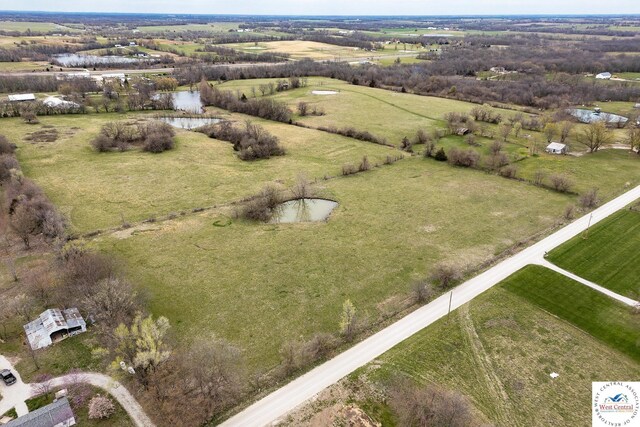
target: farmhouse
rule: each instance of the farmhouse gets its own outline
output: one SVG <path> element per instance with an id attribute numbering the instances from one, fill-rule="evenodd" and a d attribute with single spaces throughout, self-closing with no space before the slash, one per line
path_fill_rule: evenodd
<path id="1" fill-rule="evenodd" d="M 567 148 L 566 144 L 564 144 L 556 142 L 552 142 L 546 147 L 545 151 L 552 154 L 566 154 L 567 152 Z"/>
<path id="2" fill-rule="evenodd" d="M 7 423 L 4 427 L 69 427 L 76 424 L 74 414 L 70 406 L 68 399 L 64 397 L 50 404 L 30 412 Z"/>
<path id="3" fill-rule="evenodd" d="M 600 73 L 595 76 L 596 79 L 603 79 L 607 80 L 611 79 L 612 75 L 610 72 L 602 72 L 604 73 Z"/>
<path id="4" fill-rule="evenodd" d="M 31 93 L 32 94 L 21 94 L 9 95 L 8 98 L 10 102 L 20 102 L 31 101 L 35 101 L 35 95 Z"/>
<path id="5" fill-rule="evenodd" d="M 69 337 L 86 331 L 86 324 L 79 312 L 77 308 L 70 308 L 63 311 L 59 309 L 49 309 L 43 312 L 38 318 L 23 326 L 32 349 L 35 350 L 45 347 Z"/>

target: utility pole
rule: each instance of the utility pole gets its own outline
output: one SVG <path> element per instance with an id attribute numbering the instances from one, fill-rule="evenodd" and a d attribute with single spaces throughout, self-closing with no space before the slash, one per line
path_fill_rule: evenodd
<path id="1" fill-rule="evenodd" d="M 453 289 L 450 293 L 450 297 L 448 310 L 447 317 L 447 324 L 449 320 L 450 311 L 451 312 L 452 299 Z"/>
<path id="2" fill-rule="evenodd" d="M 583 235 L 583 239 L 587 239 L 588 238 L 588 234 L 589 230 L 593 215 L 593 213 L 591 213 L 589 219 L 587 227 Z"/>

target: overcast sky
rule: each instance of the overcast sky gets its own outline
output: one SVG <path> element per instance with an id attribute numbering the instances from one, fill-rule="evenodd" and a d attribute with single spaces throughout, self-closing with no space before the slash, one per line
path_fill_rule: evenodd
<path id="1" fill-rule="evenodd" d="M 262 14 L 331 15 L 417 15 L 522 14 L 621 14 L 640 13 L 640 0 L 451 0 L 261 0 L 110 0 L 106 1 L 90 0 L 0 0 L 0 10 L 62 11 L 75 12 L 132 12 L 155 13 L 233 14 Z"/>

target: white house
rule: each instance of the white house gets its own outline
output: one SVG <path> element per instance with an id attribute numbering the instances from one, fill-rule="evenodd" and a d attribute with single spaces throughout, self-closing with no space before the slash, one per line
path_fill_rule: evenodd
<path id="1" fill-rule="evenodd" d="M 38 318 L 23 326 L 32 349 L 35 350 L 45 347 L 71 336 L 86 332 L 86 324 L 79 312 L 77 308 L 70 308 L 62 311 L 59 309 L 49 309 L 40 314 Z"/>
<path id="2" fill-rule="evenodd" d="M 129 42 L 129 46 L 132 47 L 138 46 L 136 44 L 136 43 L 137 42 Z"/>
<path id="3" fill-rule="evenodd" d="M 48 405 L 44 406 L 8 422 L 4 427 L 68 427 L 76 425 L 75 417 L 67 398 L 63 397 Z"/>
<path id="4" fill-rule="evenodd" d="M 35 98 L 36 99 L 34 94 L 30 93 L 31 94 L 22 94 L 8 95 L 8 98 L 10 102 L 14 102 L 35 101 Z"/>
<path id="5" fill-rule="evenodd" d="M 568 150 L 566 144 L 564 144 L 556 142 L 552 142 L 546 147 L 545 151 L 552 154 L 566 154 Z"/>
<path id="6" fill-rule="evenodd" d="M 600 73 L 595 76 L 596 79 L 603 79 L 607 80 L 611 79 L 612 75 L 610 72 L 602 72 L 604 73 Z"/>

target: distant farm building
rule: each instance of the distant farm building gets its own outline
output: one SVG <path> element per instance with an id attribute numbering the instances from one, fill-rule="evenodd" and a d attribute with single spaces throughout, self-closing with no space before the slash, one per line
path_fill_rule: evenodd
<path id="1" fill-rule="evenodd" d="M 13 95 L 9 95 L 8 98 L 10 102 L 16 102 L 35 101 L 35 98 L 36 99 L 34 94 L 17 94 Z"/>
<path id="2" fill-rule="evenodd" d="M 77 308 L 70 308 L 62 311 L 59 309 L 49 309 L 40 314 L 38 318 L 24 326 L 31 349 L 36 350 L 45 347 L 71 336 L 86 332 L 86 323 L 80 314 Z"/>
<path id="3" fill-rule="evenodd" d="M 611 79 L 612 75 L 610 72 L 602 72 L 604 73 L 600 73 L 595 76 L 596 79 L 603 79 L 607 80 Z"/>
<path id="4" fill-rule="evenodd" d="M 545 151 L 552 154 L 566 154 L 567 152 L 567 148 L 566 144 L 564 144 L 556 142 L 552 142 L 546 147 Z"/>
<path id="5" fill-rule="evenodd" d="M 457 134 L 455 135 L 463 136 L 468 134 L 471 132 L 469 128 L 462 127 L 457 129 L 456 129 L 455 133 Z"/>
<path id="6" fill-rule="evenodd" d="M 65 396 L 48 405 L 42 407 L 17 418 L 4 425 L 6 427 L 68 427 L 76 425 L 75 417 L 68 400 Z"/>
<path id="7" fill-rule="evenodd" d="M 634 108 L 639 109 L 640 109 L 640 103 L 636 103 L 634 106 Z"/>

